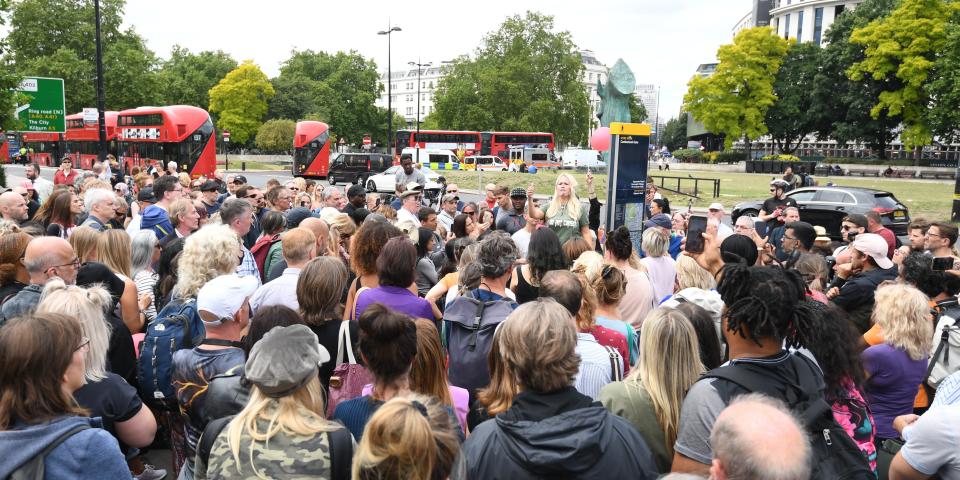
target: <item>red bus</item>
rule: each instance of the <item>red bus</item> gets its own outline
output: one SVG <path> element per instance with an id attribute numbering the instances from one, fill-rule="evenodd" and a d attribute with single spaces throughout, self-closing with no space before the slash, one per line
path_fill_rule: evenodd
<path id="1" fill-rule="evenodd" d="M 118 158 L 126 169 L 136 166 L 144 168 L 154 164 L 161 171 L 171 161 L 176 163 L 179 171 L 188 172 L 193 179 L 203 175 L 212 176 L 216 168 L 215 131 L 209 112 L 194 106 L 177 105 L 161 107 L 141 107 L 119 112 L 117 120 L 118 138 Z"/>
<path id="2" fill-rule="evenodd" d="M 451 131 L 429 130 L 412 131 L 408 130 L 398 130 L 396 136 L 394 158 L 398 160 L 404 148 L 437 149 L 452 150 L 461 161 L 463 157 L 478 154 L 481 147 L 481 137 L 480 132 L 470 131 Z"/>
<path id="3" fill-rule="evenodd" d="M 512 164 L 523 162 L 529 165 L 534 165 L 539 168 L 559 168 L 559 163 L 554 155 L 555 149 L 554 137 L 553 133 L 535 132 L 482 132 L 481 155 L 490 155 L 497 156 Z"/>
<path id="4" fill-rule="evenodd" d="M 91 169 L 94 162 L 98 160 L 99 150 L 99 123 L 84 124 L 82 112 L 66 116 L 66 131 L 64 135 L 65 145 L 65 155 L 73 159 L 74 168 L 85 169 Z M 107 152 L 117 156 L 117 119 L 118 113 L 114 111 L 104 111 L 106 130 Z"/>
<path id="5" fill-rule="evenodd" d="M 9 143 L 5 132 L 0 131 L 0 163 L 9 163 L 10 158 L 9 153 Z"/>
<path id="6" fill-rule="evenodd" d="M 35 162 L 47 166 L 58 166 L 63 154 L 63 134 L 52 132 L 24 132 L 21 136 L 22 146 L 26 148 L 31 162 Z"/>
<path id="7" fill-rule="evenodd" d="M 329 127 L 326 123 L 314 121 L 301 121 L 296 124 L 293 144 L 294 150 L 292 169 L 292 176 L 326 178 L 328 174 L 330 155 L 330 134 Z"/>

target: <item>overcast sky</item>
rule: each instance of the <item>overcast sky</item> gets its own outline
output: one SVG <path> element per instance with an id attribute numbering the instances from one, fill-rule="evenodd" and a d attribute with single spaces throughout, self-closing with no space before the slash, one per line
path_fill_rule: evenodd
<path id="1" fill-rule="evenodd" d="M 574 41 L 580 48 L 593 50 L 599 60 L 609 67 L 622 57 L 632 69 L 638 82 L 662 85 L 660 118 L 676 116 L 688 81 L 699 63 L 714 61 L 717 47 L 732 40 L 732 28 L 750 8 L 750 0 L 611 0 L 601 1 L 487 0 L 476 2 L 424 0 L 418 1 L 391 0 L 320 2 L 288 0 L 257 1 L 127 0 L 125 24 L 134 26 L 158 55 L 166 59 L 174 43 L 194 51 L 223 49 L 239 61 L 252 58 L 271 78 L 278 74 L 279 66 L 292 49 L 312 49 L 332 52 L 352 49 L 375 60 L 381 72 L 387 63 L 387 39 L 375 33 L 386 28 L 389 20 L 404 30 L 392 35 L 393 69 L 405 68 L 408 61 L 437 62 L 475 51 L 485 33 L 497 28 L 506 17 L 532 10 L 555 16 L 555 28 L 571 32 Z"/>

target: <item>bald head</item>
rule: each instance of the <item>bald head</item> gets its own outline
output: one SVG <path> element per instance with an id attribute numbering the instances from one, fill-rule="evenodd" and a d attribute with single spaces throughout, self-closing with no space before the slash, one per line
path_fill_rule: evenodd
<path id="1" fill-rule="evenodd" d="M 3 220 L 8 220 L 18 223 L 27 220 L 28 216 L 28 209 L 24 196 L 14 190 L 0 194 L 0 214 Z M 26 193 L 26 188 L 22 190 Z"/>
<path id="2" fill-rule="evenodd" d="M 552 298 L 565 307 L 571 315 L 576 316 L 581 307 L 583 294 L 580 283 L 575 274 L 566 270 L 551 270 L 544 275 L 540 283 L 539 296 L 542 298 Z"/>
<path id="3" fill-rule="evenodd" d="M 45 284 L 48 279 L 55 276 L 63 279 L 66 284 L 75 284 L 78 266 L 70 263 L 78 258 L 69 242 L 58 237 L 43 236 L 35 238 L 29 242 L 24 253 L 24 265 L 31 278 L 31 283 L 38 284 Z"/>
<path id="4" fill-rule="evenodd" d="M 327 240 L 329 233 L 329 226 L 324 220 L 314 217 L 308 217 L 301 222 L 298 228 L 306 229 L 310 231 L 315 235 L 318 255 L 322 255 L 326 252 Z"/>
<path id="5" fill-rule="evenodd" d="M 316 235 L 308 228 L 299 227 L 290 230 L 283 234 L 282 241 L 282 254 L 289 267 L 296 268 L 301 268 L 310 260 L 316 256 L 317 240 Z"/>
<path id="6" fill-rule="evenodd" d="M 810 475 L 810 448 L 807 436 L 795 416 L 778 400 L 759 394 L 751 394 L 738 397 L 718 416 L 711 433 L 710 441 L 713 448 L 713 463 L 711 467 L 711 478 L 724 479 L 729 478 L 795 480 L 807 479 Z"/>

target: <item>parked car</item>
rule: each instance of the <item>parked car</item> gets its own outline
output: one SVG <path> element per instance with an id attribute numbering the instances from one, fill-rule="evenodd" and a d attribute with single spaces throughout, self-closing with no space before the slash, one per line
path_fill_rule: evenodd
<path id="1" fill-rule="evenodd" d="M 461 165 L 461 169 L 468 170 L 495 171 L 507 171 L 508 167 L 504 160 L 499 157 L 490 155 L 492 156 L 468 156 L 463 159 L 463 163 Z"/>
<path id="2" fill-rule="evenodd" d="M 811 224 L 823 226 L 831 238 L 837 240 L 841 238 L 840 228 L 842 219 L 849 214 L 865 214 L 871 211 L 875 211 L 880 214 L 883 224 L 898 236 L 905 236 L 910 219 L 908 208 L 903 204 L 890 192 L 865 188 L 833 186 L 829 187 L 805 187 L 796 189 L 785 194 L 797 202 L 801 220 Z M 731 214 L 733 223 L 740 215 L 757 216 L 762 207 L 763 200 L 737 204 Z"/>
<path id="3" fill-rule="evenodd" d="M 381 173 L 371 176 L 367 179 L 366 188 L 367 192 L 386 193 L 395 193 L 396 173 L 403 167 L 397 166 L 392 166 Z M 423 172 L 427 179 L 424 190 L 428 193 L 433 193 L 441 191 L 443 187 L 441 183 L 445 183 L 445 179 L 433 171 L 427 168 L 421 168 L 421 172 Z"/>
<path id="4" fill-rule="evenodd" d="M 382 172 L 392 166 L 393 160 L 390 154 L 366 153 L 339 153 L 331 160 L 328 175 L 328 181 L 332 186 L 339 182 L 352 183 L 362 185 L 366 184 L 366 179 L 372 175 Z"/>

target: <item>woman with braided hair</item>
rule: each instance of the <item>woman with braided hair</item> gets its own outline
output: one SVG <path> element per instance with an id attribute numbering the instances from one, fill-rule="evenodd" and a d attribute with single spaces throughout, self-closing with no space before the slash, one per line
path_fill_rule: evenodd
<path id="1" fill-rule="evenodd" d="M 752 392 L 727 377 L 735 375 L 750 377 L 751 383 L 764 386 L 762 393 L 786 397 L 790 384 L 814 386 L 807 393 L 823 397 L 824 381 L 819 368 L 804 355 L 789 351 L 785 347 L 806 348 L 817 318 L 812 306 L 805 299 L 805 286 L 799 273 L 775 267 L 752 267 L 740 262 L 723 266 L 720 258 L 697 258 L 703 267 L 718 274 L 719 280 L 717 288 L 726 307 L 722 317 L 722 332 L 727 342 L 730 361 L 727 365 L 710 371 L 692 386 L 683 402 L 672 466 L 673 471 L 707 474 L 713 455 L 709 437 L 717 416 L 736 396 Z M 705 236 L 707 254 L 719 257 L 719 247 L 713 237 Z M 772 469 L 788 467 L 781 465 L 770 465 Z"/>

